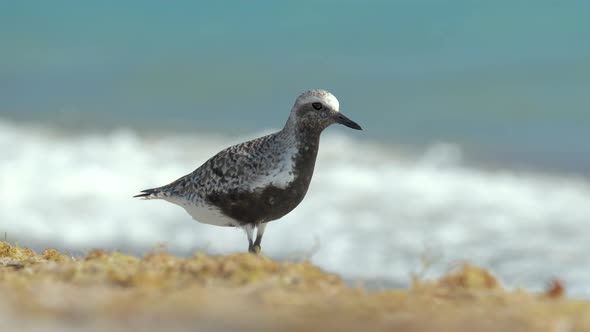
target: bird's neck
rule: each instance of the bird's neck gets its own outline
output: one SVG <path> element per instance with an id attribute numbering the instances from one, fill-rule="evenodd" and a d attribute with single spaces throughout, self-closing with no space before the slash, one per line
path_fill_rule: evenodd
<path id="1" fill-rule="evenodd" d="M 306 148 L 304 147 L 313 148 L 317 153 L 317 149 L 319 142 L 319 138 L 322 131 L 321 129 L 300 125 L 300 124 L 288 121 L 284 128 L 276 135 L 287 145 L 296 146 L 299 148 Z"/>
<path id="2" fill-rule="evenodd" d="M 290 185 L 298 194 L 300 198 L 296 201 L 295 206 L 305 195 L 312 177 L 314 170 L 315 163 L 319 149 L 319 142 L 321 130 L 315 130 L 309 127 L 299 125 L 295 122 L 288 121 L 284 128 L 276 134 L 276 138 L 282 142 L 283 147 L 296 149 L 294 154 L 290 156 L 294 164 L 293 165 L 294 180 Z"/>
<path id="3" fill-rule="evenodd" d="M 297 150 L 294 156 L 295 167 L 299 170 L 296 173 L 297 181 L 305 184 L 306 189 L 312 175 L 316 159 L 319 149 L 319 143 L 321 131 L 316 128 L 301 125 L 300 123 L 288 121 L 284 128 L 279 132 L 277 134 L 277 138 L 282 141 L 285 147 L 293 147 Z"/>
<path id="4" fill-rule="evenodd" d="M 288 119 L 283 129 L 279 132 L 279 136 L 295 138 L 298 143 L 313 142 L 319 141 L 320 135 L 324 128 L 320 128 L 307 125 L 298 121 L 294 112 L 292 112 Z"/>

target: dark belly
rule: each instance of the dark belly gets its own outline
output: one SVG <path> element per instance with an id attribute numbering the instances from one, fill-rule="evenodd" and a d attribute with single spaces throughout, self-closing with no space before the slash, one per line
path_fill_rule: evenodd
<path id="1" fill-rule="evenodd" d="M 300 152 L 294 158 L 294 181 L 289 184 L 286 188 L 282 188 L 271 186 L 256 189 L 253 191 L 238 191 L 222 193 L 211 193 L 205 199 L 210 203 L 218 207 L 223 214 L 234 219 L 242 224 L 255 223 L 263 223 L 278 219 L 282 217 L 294 209 L 304 198 L 308 189 L 313 174 L 319 143 L 319 136 L 320 132 L 299 132 L 305 138 L 301 140 Z"/>
<path id="2" fill-rule="evenodd" d="M 240 222 L 240 224 L 257 223 L 263 223 L 278 219 L 282 217 L 294 209 L 304 198 L 308 188 L 311 175 L 308 181 L 295 181 L 285 188 L 280 188 L 273 186 L 258 189 L 252 192 L 233 192 L 220 194 L 214 193 L 210 194 L 206 198 L 210 203 L 220 208 L 222 213 Z"/>

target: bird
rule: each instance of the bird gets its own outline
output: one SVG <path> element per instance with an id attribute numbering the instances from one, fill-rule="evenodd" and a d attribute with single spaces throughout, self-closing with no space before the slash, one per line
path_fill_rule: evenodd
<path id="1" fill-rule="evenodd" d="M 340 124 L 356 130 L 362 130 L 361 126 L 341 113 L 339 107 L 339 102 L 333 94 L 323 89 L 315 89 L 304 92 L 297 97 L 284 126 L 281 130 L 262 137 L 231 146 L 221 151 L 209 159 L 194 171 L 164 186 L 143 190 L 135 197 L 149 200 L 154 199 L 161 199 L 180 206 L 194 219 L 199 222 L 216 226 L 237 227 L 244 229 L 247 236 L 249 252 L 258 254 L 261 250 L 261 242 L 267 223 L 281 218 L 296 208 L 306 195 L 313 175 L 320 142 L 320 135 L 325 129 L 333 124 Z"/>

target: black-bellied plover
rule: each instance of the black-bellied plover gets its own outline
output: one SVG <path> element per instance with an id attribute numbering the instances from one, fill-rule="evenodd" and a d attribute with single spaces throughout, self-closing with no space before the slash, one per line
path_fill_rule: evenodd
<path id="1" fill-rule="evenodd" d="M 323 90 L 311 90 L 302 94 L 297 98 L 283 129 L 275 133 L 229 147 L 211 158 L 193 172 L 165 186 L 144 190 L 137 196 L 146 199 L 162 199 L 183 207 L 196 221 L 219 226 L 242 227 L 247 234 L 250 252 L 259 252 L 266 223 L 279 219 L 294 209 L 302 200 L 306 194 L 311 180 L 318 151 L 320 135 L 323 130 L 334 123 L 338 123 L 354 129 L 361 130 L 360 126 L 339 112 L 339 102 L 330 92 Z M 257 229 L 256 237 L 253 241 L 254 229 Z"/>

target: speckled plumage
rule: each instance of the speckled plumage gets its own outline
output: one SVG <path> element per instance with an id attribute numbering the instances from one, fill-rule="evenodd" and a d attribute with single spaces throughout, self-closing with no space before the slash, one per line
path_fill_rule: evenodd
<path id="1" fill-rule="evenodd" d="M 286 124 L 281 131 L 256 139 L 235 145 L 223 150 L 208 160 L 193 172 L 165 186 L 145 190 L 137 196 L 146 199 L 163 199 L 183 207 L 196 221 L 221 226 L 243 227 L 247 232 L 250 251 L 258 251 L 266 222 L 281 218 L 295 208 L 304 198 L 312 177 L 319 145 L 319 138 L 322 130 L 334 123 L 341 123 L 355 129 L 361 129 L 358 125 L 339 113 L 339 103 L 333 95 L 324 90 L 311 90 L 300 95 L 297 99 Z M 252 242 L 253 228 L 258 228 L 256 243 Z"/>

